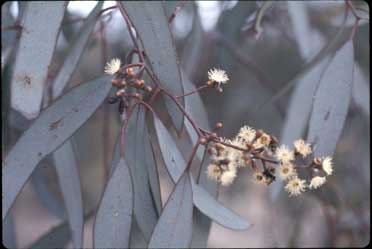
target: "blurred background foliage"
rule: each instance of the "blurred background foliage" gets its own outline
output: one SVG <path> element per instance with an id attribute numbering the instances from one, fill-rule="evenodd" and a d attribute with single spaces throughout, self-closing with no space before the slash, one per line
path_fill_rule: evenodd
<path id="1" fill-rule="evenodd" d="M 341 25 L 345 6 L 344 1 L 302 1 L 306 14 L 305 19 L 312 36 L 308 37 L 299 36 L 294 24 L 297 20 L 286 1 L 277 1 L 266 10 L 261 22 L 263 30 L 260 38 L 256 40 L 254 27 L 257 15 L 265 3 L 260 1 L 208 1 L 192 2 L 187 1 L 174 19 L 171 27 L 182 66 L 196 87 L 206 82 L 208 68 L 219 67 L 225 69 L 231 78 L 230 83 L 225 86 L 222 94 L 212 89 L 201 92 L 211 125 L 220 120 L 224 125 L 222 136 L 233 137 L 240 127 L 246 124 L 280 137 L 287 113 L 289 100 L 298 80 L 289 89 L 285 87 L 293 78 L 300 79 L 307 62 L 329 41 L 335 36 Z M 278 197 L 272 198 L 273 185 L 268 187 L 255 185 L 251 180 L 248 168 L 242 171 L 234 184 L 229 187 L 220 187 L 219 200 L 255 225 L 246 232 L 234 232 L 213 223 L 208 240 L 208 247 L 264 247 L 287 246 L 301 247 L 322 246 L 366 246 L 370 239 L 370 128 L 369 105 L 367 113 L 352 99 L 344 129 L 335 154 L 335 173 L 327 185 L 316 191 L 308 192 L 297 198 L 291 198 L 281 189 Z M 105 103 L 73 136 L 73 143 L 78 162 L 86 214 L 95 209 L 103 189 L 119 126 L 119 118 L 115 107 Z M 17 200 L 11 212 L 13 225 L 15 232 L 16 247 L 27 248 L 43 234 L 64 220 L 64 210 L 56 174 L 50 159 L 46 158 L 39 166 Z M 106 59 L 115 57 L 124 58 L 131 45 L 130 37 L 119 11 L 115 10 L 98 21 L 87 48 L 66 90 L 78 84 L 102 74 Z M 2 5 L 2 145 L 3 158 L 30 122 L 9 107 L 9 86 L 14 54 L 11 48 L 17 32 L 13 30 L 3 30 L 5 26 L 13 24 L 22 10 L 22 3 L 8 2 Z M 95 6 L 95 2 L 71 1 L 67 7 L 51 70 L 52 74 L 57 72 L 65 57 L 70 44 L 78 34 L 81 22 Z M 354 42 L 355 50 L 355 64 L 361 68 L 362 79 L 365 89 L 370 89 L 370 73 L 369 21 L 363 21 L 358 27 Z M 172 185 L 163 165 L 159 163 L 163 201 L 169 195 Z M 346 21 L 340 40 L 346 40 L 350 33 L 354 19 L 350 16 Z M 84 240 L 87 247 L 91 246 L 91 235 L 92 219 L 87 219 Z M 164 6 L 169 17 L 177 5 L 178 1 L 165 1 Z M 354 1 L 354 5 L 365 10 L 360 12 L 369 17 L 369 7 L 364 1 Z M 369 104 L 369 93 L 361 92 L 363 102 Z M 101 24 L 105 25 L 105 39 L 99 32 Z M 189 144 L 179 143 L 185 151 L 190 151 Z M 114 2 L 106 1 L 103 8 L 113 6 Z M 101 50 L 104 42 L 106 47 L 106 54 Z M 278 98 L 273 97 L 282 92 Z"/>

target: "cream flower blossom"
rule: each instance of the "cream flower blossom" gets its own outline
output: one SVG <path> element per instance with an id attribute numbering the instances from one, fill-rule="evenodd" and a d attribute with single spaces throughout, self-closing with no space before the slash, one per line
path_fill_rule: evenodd
<path id="1" fill-rule="evenodd" d="M 256 135 L 256 131 L 252 127 L 246 126 L 244 126 L 240 128 L 238 135 L 238 137 L 242 138 L 245 141 L 251 143 L 255 139 Z"/>
<path id="2" fill-rule="evenodd" d="M 325 157 L 322 162 L 322 167 L 324 171 L 327 175 L 331 175 L 333 171 L 333 163 L 332 158 L 328 156 L 329 157 Z"/>
<path id="3" fill-rule="evenodd" d="M 210 69 L 208 72 L 208 77 L 210 81 L 214 81 L 214 82 L 226 84 L 229 79 L 228 75 L 227 74 L 224 70 L 220 69 L 213 68 L 215 69 Z"/>
<path id="4" fill-rule="evenodd" d="M 275 154 L 276 158 L 280 161 L 284 163 L 286 163 L 294 160 L 294 152 L 287 147 L 289 146 L 283 145 L 282 145 L 276 149 Z"/>
<path id="5" fill-rule="evenodd" d="M 312 189 L 316 189 L 318 188 L 326 182 L 326 177 L 325 177 L 315 176 L 317 177 L 313 177 L 310 183 L 309 188 Z"/>
<path id="6" fill-rule="evenodd" d="M 214 164 L 209 164 L 207 168 L 207 172 L 206 170 L 207 176 L 208 178 L 215 181 L 218 181 L 220 177 L 222 172 L 221 171 L 220 167 Z"/>
<path id="7" fill-rule="evenodd" d="M 106 65 L 104 69 L 104 72 L 107 74 L 113 75 L 119 71 L 121 64 L 121 60 L 117 58 L 112 59 L 110 62 L 109 61 Z"/>
<path id="8" fill-rule="evenodd" d="M 297 173 L 295 169 L 294 168 L 293 164 L 288 162 L 289 163 L 281 163 L 279 169 L 279 175 L 280 179 L 284 180 L 284 181 L 289 179 L 297 175 Z"/>
<path id="9" fill-rule="evenodd" d="M 308 155 L 312 153 L 312 150 L 310 144 L 305 142 L 303 139 L 299 139 L 294 142 L 294 146 L 296 151 L 297 152 L 302 155 L 303 158 L 307 157 Z"/>
<path id="10" fill-rule="evenodd" d="M 228 170 L 226 171 L 221 175 L 220 179 L 221 185 L 226 186 L 230 185 L 234 180 L 236 176 L 236 170 Z"/>
<path id="11" fill-rule="evenodd" d="M 301 194 L 301 193 L 305 191 L 306 187 L 306 181 L 301 179 L 296 176 L 297 177 L 294 177 L 289 181 L 285 187 L 285 190 L 288 192 L 290 196 L 297 196 Z"/>

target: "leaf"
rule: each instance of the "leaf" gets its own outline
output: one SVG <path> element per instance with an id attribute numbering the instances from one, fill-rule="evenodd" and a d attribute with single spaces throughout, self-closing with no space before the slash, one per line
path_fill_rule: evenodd
<path id="1" fill-rule="evenodd" d="M 71 47 L 69 52 L 60 70 L 53 83 L 53 99 L 60 95 L 70 79 L 78 64 L 83 53 L 92 31 L 95 25 L 96 21 L 98 17 L 97 15 L 102 8 L 103 2 L 98 2 L 98 3 L 93 10 L 86 19 L 82 27 L 78 33 L 79 34 Z"/>
<path id="2" fill-rule="evenodd" d="M 370 91 L 369 82 L 363 73 L 359 65 L 357 64 L 356 63 L 354 70 L 354 83 L 352 91 L 352 95 L 355 102 L 357 106 L 361 109 L 363 113 L 367 118 L 368 122 L 369 121 L 370 113 Z"/>
<path id="3" fill-rule="evenodd" d="M 281 143 L 292 147 L 294 141 L 298 139 L 303 138 L 310 117 L 314 93 L 316 88 L 318 85 L 321 77 L 330 61 L 331 57 L 326 57 L 315 66 L 300 79 L 298 81 L 290 99 L 286 116 L 286 119 L 282 130 L 281 139 L 280 138 Z M 270 191 L 271 199 L 274 200 L 278 197 L 281 190 L 282 190 L 283 183 L 279 178 L 271 186 Z"/>
<path id="4" fill-rule="evenodd" d="M 41 204 L 52 214 L 61 219 L 64 219 L 66 215 L 63 205 L 61 202 L 49 188 L 46 178 L 45 170 L 48 166 L 46 162 L 40 162 L 36 168 L 33 172 L 31 176 L 31 181 L 33 185 L 34 189 Z"/>
<path id="5" fill-rule="evenodd" d="M 182 155 L 178 149 L 176 144 L 171 136 L 160 120 L 154 115 L 154 120 L 155 128 L 160 148 L 164 162 L 168 172 L 175 183 L 176 183 L 184 172 L 186 167 L 186 163 Z"/>
<path id="6" fill-rule="evenodd" d="M 7 248 L 16 248 L 15 241 L 15 232 L 13 219 L 12 215 L 8 215 L 5 219 L 4 224 L 3 222 L 2 237 L 2 241 L 3 245 Z"/>
<path id="7" fill-rule="evenodd" d="M 177 54 L 172 35 L 169 29 L 168 20 L 161 2 L 141 1 L 121 1 L 120 3 L 126 13 L 130 19 L 137 32 L 138 36 L 141 41 L 147 57 L 156 76 L 165 89 L 174 95 L 183 95 L 184 91 L 183 90 L 182 81 Z M 183 121 L 184 117 L 182 113 L 169 97 L 164 95 L 165 104 L 169 112 L 175 126 L 179 133 L 182 129 Z M 180 101 L 183 106 L 184 104 L 182 98 Z"/>
<path id="8" fill-rule="evenodd" d="M 134 214 L 138 225 L 143 234 L 146 241 L 148 241 L 155 226 L 158 219 L 157 211 L 152 199 L 148 178 L 148 170 L 149 166 L 147 164 L 149 160 L 145 160 L 149 155 L 144 150 L 144 146 L 147 141 L 148 145 L 147 126 L 145 120 L 145 113 L 146 109 L 140 105 L 134 112 L 130 118 L 125 131 L 125 143 L 126 143 L 124 155 L 125 162 L 129 166 L 133 182 L 134 192 Z"/>
<path id="9" fill-rule="evenodd" d="M 352 41 L 348 41 L 343 47 L 338 50 L 321 78 L 318 89 L 316 90 L 314 103 L 309 125 L 308 141 L 315 143 L 316 148 L 314 152 L 314 156 L 320 156 L 333 155 L 346 118 L 351 97 L 353 80 L 354 54 L 353 44 Z"/>
<path id="10" fill-rule="evenodd" d="M 162 211 L 162 205 L 160 187 L 158 170 L 156 161 L 155 156 L 154 150 L 149 134 L 147 134 L 148 139 L 145 140 L 144 146 L 145 160 L 147 161 L 149 182 L 154 204 L 158 213 L 158 215 L 160 215 Z M 146 132 L 148 132 L 147 129 Z"/>
<path id="11" fill-rule="evenodd" d="M 71 140 L 67 140 L 63 145 L 53 152 L 53 156 L 54 164 L 56 169 L 59 182 L 68 216 L 69 224 L 72 232 L 72 236 L 75 248 L 82 248 L 83 224 L 83 208 L 82 197 L 79 174 L 75 157 L 72 145 Z"/>
<path id="12" fill-rule="evenodd" d="M 176 185 L 167 202 L 151 237 L 148 248 L 184 248 L 188 247 L 191 241 L 192 229 L 192 215 L 193 211 L 192 198 L 192 191 L 189 176 L 187 172 L 185 172 Z"/>
<path id="13" fill-rule="evenodd" d="M 1 7 L 1 25 L 2 27 L 6 27 L 14 24 L 15 20 L 11 14 L 10 10 L 10 6 L 12 2 L 8 1 L 10 2 L 5 2 Z M 1 35 L 2 52 L 4 52 L 4 48 L 13 45 L 16 37 L 16 31 L 14 30 L 8 29 L 10 30 L 2 30 Z"/>
<path id="14" fill-rule="evenodd" d="M 96 216 L 93 233 L 94 248 L 128 248 L 130 231 L 132 221 L 133 205 L 133 197 L 134 199 L 132 181 L 130 171 L 124 159 L 120 159 L 120 160 L 108 182 L 106 187 Z"/>
<path id="15" fill-rule="evenodd" d="M 111 88 L 110 80 L 113 76 L 103 76 L 74 88 L 54 103 L 44 111 L 40 115 L 16 143 L 8 154 L 3 162 L 3 187 L 2 191 L 3 197 L 3 210 L 2 214 L 4 218 L 18 194 L 38 163 L 47 155 L 55 150 L 75 132 L 94 112 L 104 100 Z"/>
<path id="16" fill-rule="evenodd" d="M 53 52 L 56 45 L 59 30 L 67 3 L 63 1 L 55 3 L 49 2 L 39 2 L 27 3 L 24 11 L 24 15 L 21 22 L 22 30 L 19 42 L 19 48 L 16 57 L 11 87 L 11 106 L 16 110 L 20 111 L 23 115 L 29 119 L 35 118 L 39 114 L 44 90 L 44 84 L 48 76 L 48 68 L 51 63 Z M 45 24 L 47 19 L 48 25 Z M 42 37 L 42 42 L 39 41 Z"/>
<path id="17" fill-rule="evenodd" d="M 309 58 L 311 51 L 312 44 L 311 33 L 311 28 L 306 6 L 305 2 L 287 1 L 288 7 L 288 13 L 292 23 L 293 28 L 293 32 L 299 48 L 300 53 L 303 58 Z"/>
<path id="18" fill-rule="evenodd" d="M 191 179 L 191 183 L 193 194 L 193 202 L 196 207 L 204 214 L 219 224 L 227 228 L 237 230 L 244 230 L 248 229 L 251 225 L 242 218 L 228 209 L 223 206 L 205 190 L 194 183 L 192 176 L 190 175 Z"/>
<path id="19" fill-rule="evenodd" d="M 65 248 L 70 239 L 71 235 L 68 223 L 65 222 L 60 225 L 58 225 L 54 227 L 29 247 L 31 248 Z"/>

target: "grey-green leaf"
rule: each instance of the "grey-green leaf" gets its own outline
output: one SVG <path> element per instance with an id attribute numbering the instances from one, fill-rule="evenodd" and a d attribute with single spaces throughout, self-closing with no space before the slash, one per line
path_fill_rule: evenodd
<path id="1" fill-rule="evenodd" d="M 187 248 L 190 244 L 192 232 L 192 215 L 193 211 L 192 196 L 192 192 L 189 174 L 185 172 L 176 185 L 167 202 L 151 237 L 148 248 Z"/>
<path id="2" fill-rule="evenodd" d="M 59 185 L 61 189 L 68 217 L 70 228 L 72 232 L 72 237 L 74 244 L 76 248 L 82 248 L 83 224 L 83 208 L 82 197 L 79 174 L 75 157 L 70 138 L 63 145 L 53 152 L 53 156 L 54 164 L 56 169 L 59 182 Z"/>
<path id="3" fill-rule="evenodd" d="M 78 33 L 79 34 L 76 38 L 72 45 L 68 54 L 56 78 L 53 83 L 53 98 L 58 97 L 62 92 L 72 75 L 76 68 L 83 53 L 92 31 L 95 25 L 96 21 L 98 17 L 97 15 L 102 8 L 103 2 L 99 2 L 96 6 L 86 19 L 82 27 Z"/>
<path id="4" fill-rule="evenodd" d="M 168 131 L 161 121 L 154 115 L 154 120 L 155 128 L 160 148 L 165 165 L 174 183 L 176 183 L 184 172 L 186 165 L 186 163 L 182 155 L 178 149 L 176 144 Z"/>
<path id="5" fill-rule="evenodd" d="M 3 161 L 3 184 L 2 193 L 3 197 L 2 202 L 3 206 L 2 213 L 3 220 L 12 204 L 38 163 L 47 155 L 55 150 L 64 142 L 89 118 L 105 99 L 111 88 L 110 80 L 113 76 L 103 76 L 78 86 L 73 89 L 60 98 L 42 113 L 16 143 Z"/>
<path id="6" fill-rule="evenodd" d="M 346 118 L 351 97 L 353 81 L 354 53 L 353 41 L 349 40 L 337 51 L 323 75 L 316 91 L 309 126 L 308 141 L 315 143 L 316 148 L 314 154 L 316 156 L 320 156 L 333 155 Z"/>
<path id="7" fill-rule="evenodd" d="M 205 190 L 201 187 L 194 183 L 192 176 L 190 175 L 193 194 L 193 201 L 195 206 L 204 214 L 219 224 L 227 228 L 237 230 L 246 230 L 252 225 L 246 221 L 242 218 L 230 210 L 226 208 L 221 204 L 214 198 Z"/>
<path id="8" fill-rule="evenodd" d="M 130 19 L 137 32 L 139 39 L 140 39 L 146 54 L 148 60 L 157 78 L 165 89 L 175 95 L 182 95 L 184 91 L 183 90 L 182 81 L 177 54 L 174 44 L 172 35 L 169 28 L 168 21 L 164 10 L 163 5 L 160 1 L 120 1 L 121 5 Z M 176 129 L 180 132 L 182 128 L 184 117 L 182 113 L 169 97 L 164 96 L 165 104 L 170 114 Z M 181 104 L 184 105 L 183 99 L 180 99 Z"/>
<path id="9" fill-rule="evenodd" d="M 22 31 L 19 43 L 18 54 L 17 52 L 14 68 L 14 73 L 12 78 L 11 91 L 11 104 L 14 109 L 20 111 L 26 117 L 30 119 L 34 118 L 39 114 L 41 106 L 44 88 L 44 84 L 47 78 L 48 72 L 48 68 L 51 63 L 52 57 L 66 6 L 68 2 L 53 2 L 40 1 L 36 2 L 27 2 L 21 23 L 22 27 Z M 48 25 L 44 24 L 47 20 Z"/>
<path id="10" fill-rule="evenodd" d="M 133 205 L 133 197 L 134 199 L 132 181 L 130 171 L 124 159 L 121 158 L 107 184 L 96 215 L 93 234 L 94 248 L 128 248 L 129 244 L 131 223 L 132 223 Z"/>
<path id="11" fill-rule="evenodd" d="M 145 107 L 139 106 L 134 112 L 130 118 L 125 133 L 125 141 L 127 146 L 125 146 L 124 159 L 130 168 L 134 189 L 134 214 L 138 225 L 144 235 L 145 240 L 148 241 L 155 226 L 158 218 L 156 208 L 152 200 L 148 178 L 148 168 L 151 167 L 147 165 L 148 161 L 146 157 L 152 155 L 145 154 L 144 147 L 145 143 L 148 143 L 147 128 L 145 120 Z"/>

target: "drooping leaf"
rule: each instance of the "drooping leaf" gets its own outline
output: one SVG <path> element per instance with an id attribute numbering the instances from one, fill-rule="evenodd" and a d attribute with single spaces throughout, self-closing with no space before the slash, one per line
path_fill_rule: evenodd
<path id="1" fill-rule="evenodd" d="M 338 50 L 325 71 L 321 79 L 318 87 L 316 91 L 309 126 L 308 141 L 315 143 L 316 148 L 314 152 L 314 156 L 320 156 L 333 155 L 346 118 L 351 97 L 353 81 L 354 53 L 353 41 L 348 41 Z"/>
<path id="2" fill-rule="evenodd" d="M 11 14 L 10 10 L 10 6 L 12 2 L 9 1 L 2 4 L 1 9 L 1 26 L 4 27 L 10 26 L 14 24 L 15 20 Z M 4 51 L 3 49 L 11 45 L 15 45 L 12 43 L 14 43 L 16 36 L 16 30 L 12 30 L 10 29 L 8 30 L 2 30 L 1 35 L 2 52 Z"/>
<path id="3" fill-rule="evenodd" d="M 29 247 L 35 249 L 46 248 L 65 248 L 71 237 L 71 233 L 69 228 L 69 224 L 66 222 L 63 223 L 54 227 Z"/>
<path id="4" fill-rule="evenodd" d="M 148 248 L 184 248 L 188 247 L 191 241 L 192 229 L 192 215 L 193 211 L 192 198 L 192 190 L 189 175 L 186 171 L 177 183 L 167 202 L 151 237 Z"/>
<path id="5" fill-rule="evenodd" d="M 153 1 L 120 1 L 121 5 L 128 16 L 136 30 L 144 49 L 148 60 L 156 76 L 164 88 L 175 95 L 182 95 L 184 91 L 183 90 L 182 81 L 177 54 L 174 44 L 172 35 L 169 29 L 168 20 L 161 2 Z M 176 128 L 180 132 L 182 128 L 184 118 L 182 113 L 169 97 L 164 95 L 165 104 Z M 184 105 L 183 99 L 179 101 Z"/>
<path id="6" fill-rule="evenodd" d="M 245 230 L 249 228 L 250 224 L 242 218 L 230 210 L 226 208 L 221 204 L 214 198 L 205 190 L 201 187 L 196 184 L 195 183 L 191 175 L 190 175 L 193 194 L 193 201 L 195 206 L 204 214 L 219 224 L 230 229 L 239 230 Z"/>
<path id="7" fill-rule="evenodd" d="M 15 230 L 14 226 L 13 217 L 10 215 L 8 215 L 5 219 L 2 229 L 2 241 L 3 245 L 7 248 L 14 248 L 16 247 L 15 242 Z"/>
<path id="8" fill-rule="evenodd" d="M 363 73 L 359 65 L 357 64 L 356 63 L 354 70 L 354 83 L 352 91 L 352 96 L 357 106 L 361 109 L 363 113 L 367 118 L 367 120 L 369 120 L 370 114 L 370 89 L 369 82 Z"/>
<path id="9" fill-rule="evenodd" d="M 162 211 L 162 205 L 160 187 L 159 177 L 157 165 L 155 157 L 154 150 L 149 134 L 147 134 L 148 139 L 145 140 L 144 146 L 145 160 L 147 161 L 148 171 L 149 182 L 152 195 L 154 204 L 158 213 L 159 217 Z"/>
<path id="10" fill-rule="evenodd" d="M 64 219 L 66 215 L 63 204 L 49 188 L 47 179 L 44 170 L 48 167 L 47 162 L 40 162 L 33 172 L 31 176 L 31 181 L 33 185 L 34 189 L 41 204 L 52 214 L 61 219 Z"/>
<path id="11" fill-rule="evenodd" d="M 139 106 L 133 113 L 129 120 L 125 133 L 125 142 L 126 144 L 124 154 L 124 158 L 128 166 L 129 166 L 133 182 L 134 192 L 134 214 L 138 225 L 143 234 L 146 241 L 150 239 L 151 234 L 156 224 L 158 217 L 156 208 L 152 200 L 148 177 L 148 168 L 152 166 L 147 166 L 148 160 L 145 158 L 152 155 L 146 155 L 144 149 L 145 143 L 148 144 L 147 127 L 145 120 L 145 107 Z"/>
<path id="12" fill-rule="evenodd" d="M 305 58 L 309 58 L 311 52 L 312 40 L 310 35 L 311 33 L 311 29 L 309 17 L 306 9 L 307 5 L 303 2 L 295 1 L 287 1 L 288 7 L 288 14 L 291 19 L 294 35 L 302 57 Z"/>
<path id="13" fill-rule="evenodd" d="M 44 85 L 48 75 L 48 68 L 51 63 L 51 61 L 67 2 L 62 1 L 54 3 L 50 2 L 41 1 L 39 2 L 27 3 L 21 23 L 22 27 L 22 31 L 19 43 L 18 51 L 16 57 L 11 87 L 11 104 L 14 109 L 19 111 L 26 117 L 30 119 L 34 118 L 39 114 L 43 95 Z M 44 25 L 47 19 L 48 25 Z M 42 43 L 40 40 L 42 37 Z"/>
<path id="14" fill-rule="evenodd" d="M 300 79 L 299 79 L 290 99 L 287 111 L 286 118 L 283 128 L 280 141 L 283 144 L 293 147 L 293 142 L 298 139 L 304 138 L 304 134 L 308 123 L 311 112 L 312 103 L 315 90 L 319 83 L 320 79 L 326 68 L 330 60 L 330 57 L 326 57 L 317 65 L 308 72 Z M 282 190 L 283 183 L 279 178 L 271 185 L 270 194 L 273 201 L 278 197 L 281 190 Z"/>
<path id="15" fill-rule="evenodd" d="M 117 166 L 119 161 L 120 161 L 120 132 L 119 135 L 118 135 L 115 143 L 113 155 L 111 160 L 109 173 L 109 177 L 111 176 L 113 171 L 114 171 L 116 166 Z"/>
<path id="16" fill-rule="evenodd" d="M 186 165 L 186 163 L 182 155 L 178 149 L 176 144 L 168 131 L 161 121 L 154 115 L 154 120 L 155 128 L 160 148 L 164 162 L 169 174 L 174 182 L 176 183 L 184 172 Z"/>
<path id="17" fill-rule="evenodd" d="M 147 243 L 137 223 L 135 217 L 132 221 L 132 223 L 130 235 L 130 243 L 129 248 L 147 248 Z"/>
<path id="18" fill-rule="evenodd" d="M 56 170 L 66 209 L 68 216 L 69 223 L 72 234 L 73 241 L 76 248 L 82 248 L 83 224 L 83 208 L 82 197 L 79 174 L 75 157 L 72 145 L 71 140 L 67 140 L 63 145 L 53 152 L 53 157 L 54 163 Z"/>
<path id="19" fill-rule="evenodd" d="M 104 100 L 110 90 L 111 86 L 110 82 L 111 76 L 103 76 L 76 87 L 59 99 L 43 112 L 17 142 L 3 161 L 3 186 L 2 190 L 3 198 L 2 202 L 3 206 L 2 213 L 3 219 L 23 186 L 39 162 L 47 155 L 52 152 L 71 136 L 94 112 Z"/>
<path id="20" fill-rule="evenodd" d="M 95 25 L 96 21 L 98 17 L 97 14 L 102 9 L 103 2 L 99 2 L 96 6 L 86 19 L 82 27 L 78 33 L 79 34 L 76 38 L 72 45 L 68 54 L 60 70 L 53 83 L 53 98 L 58 97 L 62 92 L 72 75 L 76 68 L 83 53 L 92 31 Z"/>
<path id="21" fill-rule="evenodd" d="M 94 248 L 128 248 L 129 245 L 130 231 L 132 220 L 134 196 L 131 176 L 130 171 L 124 159 L 121 158 L 107 184 L 97 212 L 94 227 L 93 234 Z"/>

